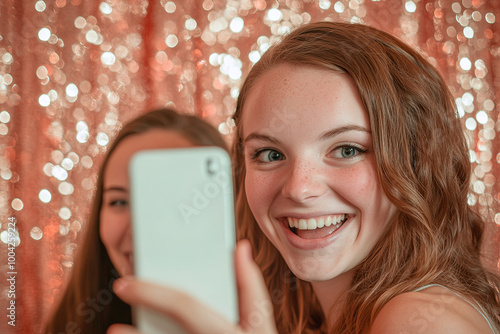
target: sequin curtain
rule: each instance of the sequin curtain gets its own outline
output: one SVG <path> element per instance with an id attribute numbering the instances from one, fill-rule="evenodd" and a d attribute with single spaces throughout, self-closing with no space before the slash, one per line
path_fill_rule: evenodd
<path id="1" fill-rule="evenodd" d="M 75 252 L 88 215 L 97 170 L 108 145 L 123 122 L 149 109 L 162 106 L 172 106 L 185 113 L 196 114 L 208 120 L 229 138 L 234 128 L 230 119 L 242 79 L 250 67 L 275 40 L 295 27 L 311 21 L 336 20 L 365 23 L 385 30 L 416 46 L 436 65 L 451 87 L 469 141 L 474 177 L 469 200 L 488 220 L 485 250 L 488 265 L 498 269 L 500 215 L 496 206 L 499 195 L 496 179 L 500 174 L 498 102 L 495 97 L 500 93 L 500 1 L 492 0 L 378 0 L 311 0 L 307 1 L 219 0 L 182 1 L 152 0 L 106 1 L 76 0 L 35 1 L 0 0 L 0 240 L 0 287 L 0 332 L 32 333 L 39 330 L 42 317 L 47 314 L 71 269 Z M 17 248 L 9 248 L 8 241 L 13 241 Z"/>

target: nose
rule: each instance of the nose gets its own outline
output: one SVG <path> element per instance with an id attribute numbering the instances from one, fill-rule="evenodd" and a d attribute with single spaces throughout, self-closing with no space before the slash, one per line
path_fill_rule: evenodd
<path id="1" fill-rule="evenodd" d="M 324 183 L 320 168 L 316 167 L 311 162 L 299 162 L 297 161 L 290 165 L 290 171 L 288 174 L 282 189 L 282 195 L 287 198 L 299 203 L 303 203 L 321 196 L 326 192 L 327 188 L 326 184 Z"/>

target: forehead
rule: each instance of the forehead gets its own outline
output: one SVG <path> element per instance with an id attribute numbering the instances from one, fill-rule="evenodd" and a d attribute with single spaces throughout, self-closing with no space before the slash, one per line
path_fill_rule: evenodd
<path id="1" fill-rule="evenodd" d="M 368 115 L 365 111 L 357 88 L 353 80 L 348 74 L 332 70 L 309 66 L 299 66 L 287 64 L 280 64 L 257 78 L 245 99 L 242 116 L 243 132 L 249 127 L 253 127 L 252 132 L 264 122 L 271 125 L 271 130 L 278 128 L 277 123 L 292 126 L 311 122 L 311 118 L 320 118 L 325 121 L 338 122 L 344 123 L 349 121 L 363 126 L 369 129 Z"/>

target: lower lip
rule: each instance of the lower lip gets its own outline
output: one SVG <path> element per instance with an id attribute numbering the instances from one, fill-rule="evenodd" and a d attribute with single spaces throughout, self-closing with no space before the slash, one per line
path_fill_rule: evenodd
<path id="1" fill-rule="evenodd" d="M 346 227 L 351 221 L 353 217 L 349 217 L 349 219 L 344 222 L 341 227 L 336 230 L 330 234 L 322 238 L 316 239 L 305 239 L 301 238 L 290 230 L 288 226 L 288 222 L 286 220 L 281 222 L 280 224 L 284 230 L 286 236 L 289 242 L 293 247 L 304 250 L 311 250 L 320 249 L 328 246 L 333 243 Z"/>

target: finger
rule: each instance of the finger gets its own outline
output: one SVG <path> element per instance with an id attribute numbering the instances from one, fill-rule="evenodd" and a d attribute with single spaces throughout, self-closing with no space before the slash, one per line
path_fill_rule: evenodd
<path id="1" fill-rule="evenodd" d="M 237 280 L 240 310 L 240 324 L 243 329 L 248 332 L 271 333 L 277 333 L 272 303 L 262 274 L 259 268 L 252 258 L 251 246 L 248 240 L 240 240 L 237 245 L 235 257 L 235 265 Z"/>
<path id="2" fill-rule="evenodd" d="M 220 315 L 189 295 L 174 289 L 146 282 L 139 281 L 131 277 L 123 277 L 114 282 L 113 289 L 120 299 L 132 306 L 143 306 L 147 308 L 158 312 L 173 320 L 190 333 L 198 334 L 213 333 L 236 333 L 236 325 L 232 324 Z"/>
<path id="3" fill-rule="evenodd" d="M 143 334 L 139 331 L 134 327 L 129 325 L 119 324 L 114 324 L 109 327 L 106 333 L 107 334 Z"/>

